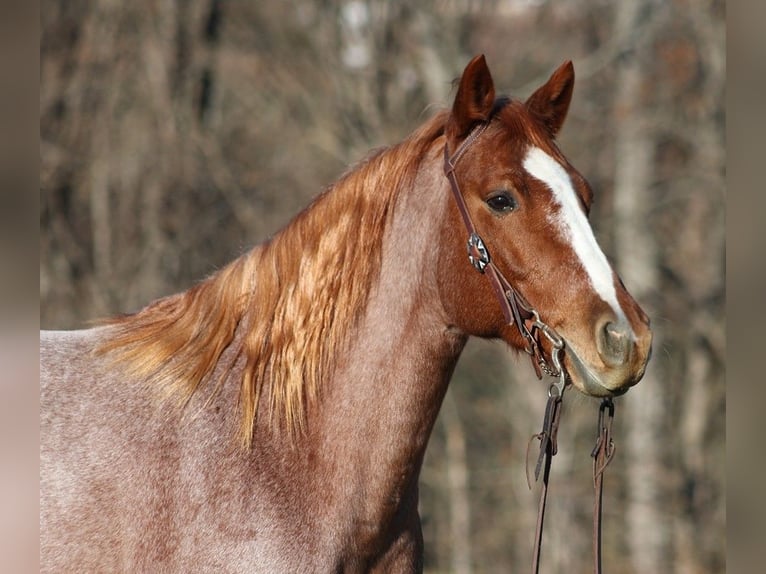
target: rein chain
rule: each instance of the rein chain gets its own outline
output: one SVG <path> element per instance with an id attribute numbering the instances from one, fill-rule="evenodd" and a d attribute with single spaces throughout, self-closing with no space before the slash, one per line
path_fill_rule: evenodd
<path id="1" fill-rule="evenodd" d="M 474 268 L 487 276 L 499 302 L 507 323 L 515 325 L 525 342 L 524 349 L 529 356 L 538 379 L 544 374 L 558 379 L 550 385 L 541 432 L 532 436 L 527 449 L 527 459 L 532 441 L 537 438 L 541 443 L 534 473 L 536 482 L 542 472 L 543 477 L 536 526 L 532 570 L 535 574 L 539 572 L 543 527 L 551 462 L 557 451 L 557 438 L 563 394 L 567 384 L 567 374 L 561 362 L 565 344 L 564 339 L 551 327 L 542 321 L 538 313 L 509 282 L 491 260 L 488 249 L 475 228 L 459 186 L 455 172 L 456 165 L 471 145 L 489 126 L 489 120 L 474 128 L 451 157 L 446 143 L 444 149 L 444 171 L 468 235 L 467 245 L 468 257 Z M 603 483 L 603 472 L 613 457 L 615 449 L 611 433 L 611 428 L 614 415 L 614 404 L 611 398 L 604 398 L 599 408 L 598 433 L 596 444 L 592 452 L 594 489 L 593 540 L 594 574 L 601 574 L 601 534 Z M 540 340 L 540 333 L 550 342 L 550 361 L 545 357 Z M 527 483 L 531 487 L 527 468 Z"/>

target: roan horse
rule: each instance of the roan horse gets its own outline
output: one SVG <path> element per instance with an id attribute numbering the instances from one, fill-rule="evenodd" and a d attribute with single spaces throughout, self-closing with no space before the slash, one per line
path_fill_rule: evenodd
<path id="1" fill-rule="evenodd" d="M 520 294 L 564 340 L 563 363 L 569 383 L 590 396 L 620 395 L 642 378 L 652 342 L 647 319 L 606 260 L 587 221 L 593 191 L 553 143 L 568 111 L 574 80 L 573 66 L 567 62 L 524 102 L 495 96 L 494 84 L 483 56 L 473 59 L 463 72 L 452 109 L 439 112 L 401 143 L 373 154 L 346 174 L 278 234 L 187 291 L 155 301 L 142 310 L 88 330 L 41 334 L 41 559 L 43 571 L 198 572 L 410 572 L 422 570 L 422 539 L 418 511 L 418 477 L 427 443 L 455 365 L 469 335 L 502 339 L 517 350 L 526 345 L 517 328 L 507 320 L 489 282 L 466 261 L 464 224 L 444 173 L 445 149 L 462 155 L 455 169 L 464 203 L 497 267 Z M 542 354 L 551 353 L 550 343 L 541 337 Z"/>

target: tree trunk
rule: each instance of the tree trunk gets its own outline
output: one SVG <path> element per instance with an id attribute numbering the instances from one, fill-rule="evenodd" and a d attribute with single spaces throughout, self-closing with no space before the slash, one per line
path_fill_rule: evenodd
<path id="1" fill-rule="evenodd" d="M 643 54 L 638 50 L 619 65 L 615 101 L 617 127 L 615 140 L 614 233 L 617 267 L 626 285 L 636 299 L 644 305 L 658 287 L 657 264 L 657 247 L 651 234 L 646 232 L 648 226 L 652 177 L 653 147 L 645 112 Z M 626 540 L 632 569 L 638 573 L 661 572 L 670 537 L 662 518 L 660 488 L 662 465 L 659 445 L 663 444 L 661 430 L 665 405 L 657 369 L 657 361 L 652 361 L 642 382 L 624 400 L 627 425 L 627 533 Z M 618 4 L 616 16 L 616 34 L 626 37 L 642 29 L 641 3 L 624 2 Z M 659 334 L 655 328 L 653 346 L 655 350 L 663 347 Z M 604 548 L 604 556 L 610 555 L 609 548 Z"/>

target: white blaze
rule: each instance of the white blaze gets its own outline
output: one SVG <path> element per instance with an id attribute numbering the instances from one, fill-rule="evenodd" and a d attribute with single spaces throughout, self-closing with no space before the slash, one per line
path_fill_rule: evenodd
<path id="1" fill-rule="evenodd" d="M 617 317 L 624 320 L 624 315 L 618 302 L 614 284 L 612 269 L 596 240 L 591 227 L 582 209 L 568 173 L 554 158 L 538 147 L 530 147 L 522 166 L 531 176 L 546 184 L 552 190 L 554 200 L 560 208 L 557 212 L 549 215 L 549 219 L 558 229 L 567 242 L 571 244 L 588 276 L 595 291 L 603 300 L 611 306 Z"/>

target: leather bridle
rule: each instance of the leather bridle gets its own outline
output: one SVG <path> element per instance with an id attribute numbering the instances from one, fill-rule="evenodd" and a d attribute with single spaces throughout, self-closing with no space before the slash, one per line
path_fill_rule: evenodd
<path id="1" fill-rule="evenodd" d="M 473 267 L 488 278 L 508 324 L 514 324 L 523 338 L 525 351 L 529 354 L 538 380 L 544 373 L 557 379 L 549 387 L 542 431 L 531 438 L 540 440 L 540 449 L 535 469 L 535 480 L 539 479 L 541 469 L 543 477 L 535 536 L 532 570 L 535 574 L 539 572 L 543 526 L 551 461 L 557 450 L 557 436 L 560 419 L 563 394 L 569 380 L 562 363 L 565 341 L 554 329 L 542 321 L 539 314 L 507 279 L 492 261 L 488 248 L 475 227 L 460 189 L 455 171 L 457 164 L 468 149 L 489 126 L 490 120 L 477 124 L 451 156 L 446 142 L 444 149 L 444 172 L 450 184 L 453 196 L 468 234 L 467 247 L 468 257 Z M 604 398 L 599 411 L 599 425 L 597 442 L 591 454 L 594 459 L 594 484 L 595 492 L 593 531 L 594 573 L 601 574 L 601 510 L 603 486 L 603 472 L 614 454 L 614 445 L 611 435 L 611 425 L 614 414 L 614 405 L 611 398 Z M 549 360 L 545 355 L 540 340 L 540 333 L 550 342 Z"/>
<path id="2" fill-rule="evenodd" d="M 479 272 L 487 276 L 496 295 L 508 324 L 515 324 L 525 342 L 525 350 L 529 355 L 538 378 L 542 378 L 542 373 L 559 378 L 553 387 L 559 396 L 563 395 L 567 380 L 561 361 L 565 346 L 564 339 L 551 327 L 541 320 L 539 314 L 511 284 L 497 267 L 491 259 L 489 251 L 474 225 L 458 183 L 455 171 L 458 162 L 470 146 L 490 126 L 488 121 L 477 125 L 450 157 L 447 143 L 444 148 L 444 172 L 450 184 L 455 201 L 468 234 L 467 248 L 469 261 Z M 541 332 L 551 343 L 550 360 L 546 359 L 539 338 Z"/>

